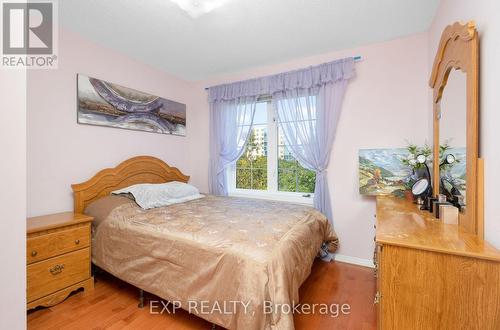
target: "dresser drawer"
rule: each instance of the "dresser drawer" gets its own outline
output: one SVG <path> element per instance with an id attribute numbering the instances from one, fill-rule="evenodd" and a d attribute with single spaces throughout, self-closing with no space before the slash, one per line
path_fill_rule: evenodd
<path id="1" fill-rule="evenodd" d="M 90 278 L 90 248 L 83 249 L 46 260 L 32 264 L 27 266 L 27 297 L 28 303 L 32 301 L 79 282 Z"/>
<path id="2" fill-rule="evenodd" d="M 28 238 L 27 241 L 27 263 L 29 264 L 79 249 L 89 246 L 90 242 L 90 224 L 88 223 L 68 229 L 64 229 L 41 235 Z"/>

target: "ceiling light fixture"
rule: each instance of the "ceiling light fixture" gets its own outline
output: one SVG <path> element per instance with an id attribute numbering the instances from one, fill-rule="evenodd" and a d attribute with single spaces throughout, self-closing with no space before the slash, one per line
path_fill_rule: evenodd
<path id="1" fill-rule="evenodd" d="M 197 18 L 225 4 L 228 0 L 170 0 L 175 3 L 190 16 L 193 18 Z"/>

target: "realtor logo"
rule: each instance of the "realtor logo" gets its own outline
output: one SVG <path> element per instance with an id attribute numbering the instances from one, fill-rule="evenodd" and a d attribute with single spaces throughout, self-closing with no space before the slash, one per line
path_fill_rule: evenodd
<path id="1" fill-rule="evenodd" d="M 2 54 L 1 63 L 3 68 L 55 68 L 57 63 L 57 57 L 56 53 L 57 45 L 57 3 L 52 1 L 43 0 L 34 2 L 2 1 Z"/>

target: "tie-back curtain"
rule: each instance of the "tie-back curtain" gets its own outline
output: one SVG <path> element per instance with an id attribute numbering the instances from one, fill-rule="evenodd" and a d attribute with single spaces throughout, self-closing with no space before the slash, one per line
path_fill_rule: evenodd
<path id="1" fill-rule="evenodd" d="M 278 123 L 284 134 L 291 152 L 301 165 L 316 172 L 316 180 L 314 196 L 314 206 L 326 215 L 332 224 L 332 212 L 326 172 L 341 110 L 342 101 L 348 82 L 355 74 L 353 58 L 347 58 L 311 67 L 255 79 L 216 86 L 209 88 L 209 95 L 211 127 L 210 142 L 211 147 L 210 160 L 210 193 L 227 196 L 227 181 L 225 168 L 236 162 L 243 152 L 253 121 L 253 115 L 257 98 L 263 95 L 270 95 L 278 117 Z M 249 121 L 242 120 L 240 115 L 236 115 L 239 120 L 228 119 L 238 111 L 241 98 L 251 104 L 252 116 L 248 127 L 237 134 L 231 134 L 235 129 L 228 126 Z"/>
<path id="2" fill-rule="evenodd" d="M 341 111 L 341 106 L 348 80 L 341 80 L 325 84 L 317 88 L 298 89 L 275 93 L 272 98 L 277 114 L 279 126 L 282 130 L 291 153 L 303 167 L 315 171 L 316 177 L 314 195 L 314 206 L 326 216 L 333 226 L 333 221 L 330 195 L 328 186 L 327 173 L 331 151 Z"/>
<path id="3" fill-rule="evenodd" d="M 210 104 L 210 138 L 209 153 L 210 157 L 209 174 L 209 188 L 211 193 L 215 195 L 228 196 L 226 168 L 239 159 L 243 152 L 251 129 L 255 112 L 256 102 L 256 97 L 240 97 L 232 100 L 222 100 L 218 102 L 214 102 Z"/>

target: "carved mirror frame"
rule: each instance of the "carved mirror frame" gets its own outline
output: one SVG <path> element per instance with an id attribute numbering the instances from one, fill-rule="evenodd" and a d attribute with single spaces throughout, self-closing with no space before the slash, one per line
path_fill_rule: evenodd
<path id="1" fill-rule="evenodd" d="M 462 25 L 458 22 L 446 27 L 442 34 L 434 62 L 429 84 L 433 91 L 433 191 L 436 196 L 439 192 L 440 179 L 439 166 L 439 124 L 441 108 L 441 99 L 451 70 L 460 70 L 466 74 L 467 106 L 466 115 L 467 119 L 466 136 L 466 205 L 465 212 L 459 214 L 459 225 L 469 232 L 483 236 L 482 215 L 482 181 L 477 180 L 482 178 L 482 163 L 478 158 L 479 143 L 478 139 L 479 119 L 479 111 L 478 107 L 479 101 L 479 41 L 475 23 L 472 21 Z"/>

